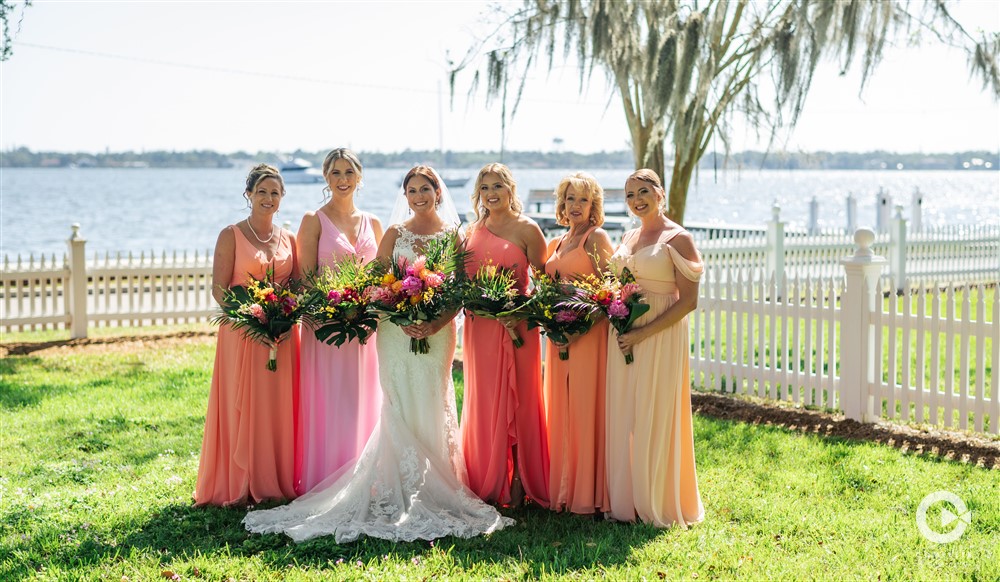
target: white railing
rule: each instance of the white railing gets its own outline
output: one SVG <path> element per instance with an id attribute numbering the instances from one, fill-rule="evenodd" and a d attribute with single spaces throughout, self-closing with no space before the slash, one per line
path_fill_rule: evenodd
<path id="1" fill-rule="evenodd" d="M 217 307 L 211 294 L 212 258 L 209 252 L 153 255 L 149 253 L 96 256 L 88 262 L 85 257 L 85 240 L 80 237 L 78 225 L 74 225 L 67 256 L 59 257 L 10 261 L 5 257 L 0 278 L 0 329 L 7 331 L 50 329 L 72 329 L 72 337 L 86 337 L 88 326 L 135 326 L 205 321 L 215 313 Z"/>
<path id="2" fill-rule="evenodd" d="M 965 225 L 927 228 L 915 233 L 908 232 L 908 224 L 897 207 L 896 217 L 890 220 L 887 231 L 877 235 L 871 249 L 877 254 L 888 258 L 887 274 L 899 292 L 907 279 L 912 283 L 964 282 L 975 283 L 1000 280 L 1000 225 Z M 851 235 L 835 232 L 821 234 L 785 233 L 785 225 L 780 219 L 780 209 L 775 205 L 765 233 L 744 232 L 742 236 L 722 238 L 705 237 L 694 231 L 698 246 L 707 265 L 724 269 L 746 269 L 774 273 L 779 283 L 785 277 L 815 278 L 842 275 L 838 260 L 853 253 L 854 244 Z"/>
<path id="3" fill-rule="evenodd" d="M 851 419 L 868 422 L 881 417 L 1000 434 L 1000 380 L 993 372 L 1000 361 L 1000 289 L 996 280 L 989 284 L 951 284 L 943 288 L 904 282 L 904 291 L 897 294 L 895 281 L 881 273 L 888 261 L 871 251 L 876 235 L 861 229 L 856 236 L 859 247 L 852 257 L 841 260 L 841 275 L 805 279 L 765 277 L 763 271 L 709 269 L 701 286 L 698 310 L 691 315 L 691 366 L 694 384 L 709 389 L 842 411 Z M 993 298 L 986 302 L 989 288 Z"/>

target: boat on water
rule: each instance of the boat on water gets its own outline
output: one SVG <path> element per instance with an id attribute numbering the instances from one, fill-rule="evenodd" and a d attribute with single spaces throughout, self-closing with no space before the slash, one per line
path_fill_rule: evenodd
<path id="1" fill-rule="evenodd" d="M 325 181 L 321 171 L 313 167 L 310 162 L 301 158 L 292 158 L 281 163 L 279 167 L 280 172 L 285 183 L 305 184 L 320 183 Z"/>
<path id="2" fill-rule="evenodd" d="M 457 188 L 465 186 L 469 182 L 470 178 L 469 176 L 462 176 L 452 177 L 444 176 L 442 178 L 446 186 L 450 188 Z"/>

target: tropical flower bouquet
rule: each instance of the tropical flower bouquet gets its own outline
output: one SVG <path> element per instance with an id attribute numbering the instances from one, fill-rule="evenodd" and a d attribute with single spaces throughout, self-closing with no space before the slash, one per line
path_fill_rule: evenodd
<path id="1" fill-rule="evenodd" d="M 569 305 L 589 304 L 603 311 L 606 316 L 619 335 L 626 333 L 632 328 L 636 320 L 650 309 L 649 305 L 641 302 L 642 298 L 641 289 L 635 281 L 634 275 L 625 267 L 619 276 L 609 272 L 601 279 L 591 283 L 587 292 L 582 296 L 578 302 L 569 302 Z M 635 360 L 631 351 L 624 354 L 626 364 L 630 364 Z"/>
<path id="2" fill-rule="evenodd" d="M 269 358 L 266 366 L 268 370 L 275 371 L 277 367 L 276 359 L 278 346 L 294 325 L 300 321 L 306 310 L 300 282 L 291 278 L 283 285 L 273 279 L 273 270 L 269 269 L 262 281 L 249 275 L 247 286 L 233 286 L 225 292 L 221 313 L 212 318 L 214 324 L 229 324 L 233 329 L 241 331 L 245 337 L 270 347 Z"/>
<path id="3" fill-rule="evenodd" d="M 457 309 L 461 304 L 465 262 L 468 255 L 467 251 L 459 249 L 454 237 L 446 237 L 429 240 L 423 254 L 411 262 L 402 256 L 390 264 L 373 262 L 374 283 L 367 287 L 363 294 L 373 312 L 383 316 L 396 325 L 405 326 L 421 321 L 433 321 L 450 309 Z M 428 339 L 411 338 L 410 348 L 413 353 L 425 354 L 429 352 Z"/>
<path id="4" fill-rule="evenodd" d="M 594 316 L 597 309 L 593 306 L 584 304 L 578 301 L 583 296 L 587 294 L 586 282 L 581 282 L 582 287 L 561 280 L 558 274 L 554 277 L 536 270 L 532 272 L 533 290 L 531 298 L 524 308 L 529 327 L 539 326 L 544 334 L 554 341 L 563 344 L 567 343 L 569 336 L 587 333 L 595 323 Z M 567 360 L 569 356 L 569 346 L 563 346 L 558 349 L 559 360 Z"/>
<path id="5" fill-rule="evenodd" d="M 493 319 L 498 319 L 511 316 L 525 305 L 528 301 L 527 296 L 521 295 L 516 288 L 516 278 L 512 270 L 488 262 L 480 267 L 476 274 L 466 287 L 462 303 L 465 309 L 475 315 Z M 515 347 L 523 346 L 523 340 L 514 328 L 506 328 Z"/>
<path id="6" fill-rule="evenodd" d="M 308 306 L 308 314 L 303 318 L 312 326 L 316 339 L 339 347 L 345 342 L 357 339 L 362 346 L 374 332 L 378 323 L 378 316 L 369 309 L 369 298 L 364 294 L 364 290 L 375 283 L 369 266 L 364 264 L 359 256 L 350 255 L 339 262 L 334 270 L 327 266 L 319 273 L 309 278 L 311 289 L 307 292 L 305 300 Z"/>

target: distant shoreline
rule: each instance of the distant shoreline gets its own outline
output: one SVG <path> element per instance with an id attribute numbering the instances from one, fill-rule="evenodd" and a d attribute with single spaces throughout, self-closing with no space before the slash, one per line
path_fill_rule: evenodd
<path id="1" fill-rule="evenodd" d="M 700 170 L 752 170 L 759 169 L 782 170 L 958 170 L 991 171 L 1000 170 L 1000 152 L 974 151 L 947 153 L 900 153 L 881 151 L 863 152 L 768 152 L 749 151 L 728 154 L 708 152 L 699 164 Z M 261 161 L 278 164 L 283 160 L 298 158 L 320 168 L 325 152 L 243 152 L 221 153 L 210 150 L 175 151 L 111 152 L 98 153 L 76 152 L 32 151 L 23 147 L 0 152 L 0 168 L 244 168 Z M 407 168 L 419 163 L 428 163 L 448 172 L 471 173 L 487 163 L 501 159 L 498 151 L 453 152 L 403 150 L 395 153 L 358 152 L 366 168 Z M 633 169 L 633 157 L 629 150 L 585 154 L 569 152 L 510 151 L 503 154 L 503 161 L 513 168 L 554 169 L 576 168 L 595 169 Z"/>

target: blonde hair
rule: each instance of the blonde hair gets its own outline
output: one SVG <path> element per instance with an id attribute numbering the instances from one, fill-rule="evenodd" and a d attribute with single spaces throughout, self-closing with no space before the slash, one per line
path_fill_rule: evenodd
<path id="1" fill-rule="evenodd" d="M 339 159 L 347 160 L 357 174 L 360 180 L 363 174 L 363 168 L 359 158 L 352 150 L 345 148 L 336 148 L 328 153 L 325 158 L 322 167 L 322 173 L 325 179 L 332 170 L 335 162 Z"/>
<path id="2" fill-rule="evenodd" d="M 243 196 L 249 201 L 251 195 L 259 184 L 264 180 L 268 178 L 273 178 L 277 180 L 281 188 L 282 197 L 285 193 L 285 188 L 282 176 L 277 168 L 269 164 L 261 163 L 252 168 L 246 179 L 246 189 Z"/>
<path id="3" fill-rule="evenodd" d="M 603 189 L 594 176 L 585 172 L 579 172 L 562 179 L 555 190 L 555 211 L 557 224 L 564 226 L 569 226 L 569 220 L 566 211 L 566 199 L 569 188 L 571 187 L 579 194 L 591 197 L 590 224 L 599 226 L 604 224 L 604 210 L 603 206 L 604 198 Z"/>
<path id="4" fill-rule="evenodd" d="M 476 179 L 474 191 L 471 197 L 472 206 L 476 216 L 476 221 L 482 220 L 489 216 L 489 210 L 482 206 L 482 198 L 480 191 L 485 176 L 491 173 L 496 174 L 500 180 L 511 191 L 511 210 L 516 214 L 520 214 L 524 208 L 516 192 L 516 183 L 510 170 L 507 166 L 501 163 L 489 163 L 480 170 Z"/>
<path id="5" fill-rule="evenodd" d="M 660 212 L 666 215 L 667 207 L 667 196 L 660 178 L 656 172 L 650 169 L 643 168 L 635 171 L 626 179 L 626 183 L 633 179 L 645 182 L 653 186 L 654 190 L 658 191 L 663 197 L 662 203 L 659 204 Z"/>

